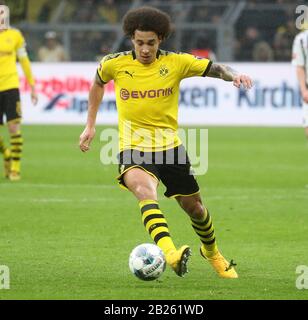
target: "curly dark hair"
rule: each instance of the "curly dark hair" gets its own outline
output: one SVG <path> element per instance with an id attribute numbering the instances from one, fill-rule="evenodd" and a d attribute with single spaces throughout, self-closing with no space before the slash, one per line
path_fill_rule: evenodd
<path id="1" fill-rule="evenodd" d="M 171 21 L 169 15 L 162 11 L 158 9 L 150 7 L 142 7 L 130 10 L 126 14 L 123 19 L 123 30 L 126 36 L 133 37 L 136 30 L 145 31 L 150 31 L 155 32 L 160 39 L 164 40 L 170 35 L 171 31 Z"/>

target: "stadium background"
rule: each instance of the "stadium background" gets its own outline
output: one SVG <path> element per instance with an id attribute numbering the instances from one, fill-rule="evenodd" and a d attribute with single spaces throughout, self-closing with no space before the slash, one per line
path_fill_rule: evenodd
<path id="1" fill-rule="evenodd" d="M 25 35 L 40 98 L 38 107 L 31 106 L 28 87 L 21 72 L 21 86 L 24 121 L 25 145 L 22 182 L 14 184 L 0 179 L 0 264 L 9 266 L 11 274 L 11 290 L 0 290 L 0 299 L 266 299 L 307 299 L 307 291 L 296 288 L 296 267 L 308 263 L 306 248 L 308 194 L 307 163 L 308 150 L 302 127 L 300 95 L 294 69 L 290 63 L 293 38 L 299 32 L 295 26 L 297 1 L 191 1 L 57 0 L 53 1 L 27 0 L 0 1 L 11 9 L 11 24 L 19 28 Z M 100 147 L 99 134 L 106 126 L 115 125 L 117 120 L 114 103 L 113 84 L 109 85 L 98 119 L 97 136 L 90 154 L 83 155 L 77 150 L 78 138 L 86 119 L 87 93 L 98 62 L 106 53 L 131 49 L 129 41 L 122 36 L 121 19 L 127 10 L 144 4 L 156 6 L 169 13 L 174 21 L 175 31 L 162 49 L 189 52 L 228 64 L 249 75 L 255 80 L 255 86 L 249 93 L 237 90 L 231 85 L 215 79 L 190 79 L 181 85 L 180 124 L 192 126 L 199 125 L 209 129 L 209 172 L 204 176 L 198 177 L 202 192 L 214 218 L 219 242 L 225 255 L 236 260 L 241 278 L 237 283 L 220 281 L 198 255 L 198 242 L 190 229 L 186 218 L 172 201 L 163 198 L 161 186 L 160 200 L 177 245 L 190 243 L 194 253 L 191 263 L 191 273 L 184 280 L 175 278 L 169 269 L 156 283 L 142 283 L 130 276 L 127 264 L 129 251 L 137 244 L 150 241 L 139 220 L 137 205 L 129 193 L 119 190 L 114 179 L 117 173 L 116 165 L 103 166 L 99 160 Z M 65 53 L 66 61 L 49 62 L 41 61 L 38 53 L 46 41 L 46 32 L 56 31 L 58 41 Z"/>
<path id="2" fill-rule="evenodd" d="M 98 61 L 107 53 L 131 49 L 130 40 L 124 37 L 121 28 L 121 20 L 127 9 L 149 3 L 168 12 L 174 21 L 174 31 L 169 39 L 162 47 L 169 50 L 189 52 L 202 57 L 208 57 L 214 61 L 225 62 L 243 72 L 249 73 L 255 82 L 255 86 L 250 92 L 236 91 L 230 85 L 214 79 L 208 79 L 205 83 L 194 78 L 182 82 L 180 105 L 181 111 L 179 119 L 181 125 L 207 124 L 228 125 L 274 125 L 301 126 L 302 118 L 300 97 L 294 69 L 290 64 L 293 38 L 298 32 L 296 25 L 296 1 L 268 1 L 264 3 L 260 1 L 144 1 L 97 1 L 93 0 L 77 1 L 54 1 L 24 0 L 18 1 L 10 0 L 11 22 L 22 30 L 27 40 L 27 48 L 33 63 L 40 100 L 37 108 L 23 108 L 24 123 L 84 123 L 87 109 L 87 95 Z M 117 119 L 113 84 L 111 82 L 107 88 L 98 123 L 105 124 L 117 124 Z M 56 39 L 50 41 L 57 42 L 63 52 L 64 58 L 50 56 L 41 52 L 49 40 L 45 38 L 52 32 L 56 33 Z M 21 91 L 24 106 L 30 105 L 29 88 L 22 77 Z M 272 77 L 273 72 L 280 76 Z"/>

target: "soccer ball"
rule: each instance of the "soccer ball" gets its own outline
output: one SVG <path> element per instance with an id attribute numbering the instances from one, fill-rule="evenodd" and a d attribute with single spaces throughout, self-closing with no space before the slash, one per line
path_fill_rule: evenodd
<path id="1" fill-rule="evenodd" d="M 144 243 L 134 248 L 130 254 L 129 259 L 129 267 L 132 273 L 137 277 L 142 280 L 146 281 L 150 281 L 159 278 L 164 271 L 166 267 L 166 262 L 165 257 L 161 249 L 157 246 L 153 244 L 148 243 Z"/>

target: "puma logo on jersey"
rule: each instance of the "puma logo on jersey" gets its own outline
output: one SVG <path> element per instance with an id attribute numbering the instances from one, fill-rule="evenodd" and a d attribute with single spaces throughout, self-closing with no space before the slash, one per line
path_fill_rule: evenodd
<path id="1" fill-rule="evenodd" d="M 133 77 L 134 72 L 130 73 L 129 71 L 125 70 L 125 74 L 129 75 L 132 79 Z"/>
<path id="2" fill-rule="evenodd" d="M 132 78 L 133 78 L 133 76 L 135 72 L 130 72 L 126 70 L 122 71 L 119 71 L 123 73 L 124 73 Z"/>

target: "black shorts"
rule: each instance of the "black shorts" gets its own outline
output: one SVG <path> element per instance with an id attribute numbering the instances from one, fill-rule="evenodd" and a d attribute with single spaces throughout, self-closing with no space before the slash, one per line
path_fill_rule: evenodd
<path id="1" fill-rule="evenodd" d="M 11 90 L 0 91 L 0 125 L 4 124 L 3 123 L 3 117 L 5 114 L 6 118 L 6 121 L 19 120 L 21 117 L 21 111 L 20 98 L 19 89 L 9 89 Z"/>
<path id="2" fill-rule="evenodd" d="M 169 149 L 165 151 L 157 152 L 142 152 L 135 150 L 125 150 L 118 155 L 119 165 L 119 172 L 120 174 L 117 178 L 120 185 L 126 188 L 123 177 L 128 170 L 135 167 L 139 167 L 154 177 L 159 181 L 161 180 L 166 187 L 166 192 L 164 193 L 166 197 L 173 197 L 181 195 L 188 196 L 199 192 L 199 186 L 194 176 L 188 156 L 183 145 L 181 145 L 173 149 Z"/>

